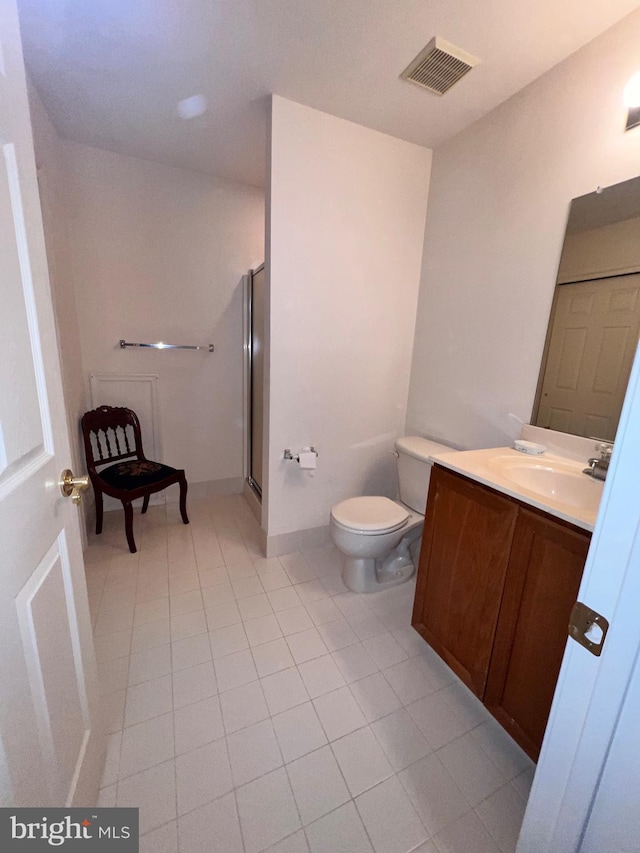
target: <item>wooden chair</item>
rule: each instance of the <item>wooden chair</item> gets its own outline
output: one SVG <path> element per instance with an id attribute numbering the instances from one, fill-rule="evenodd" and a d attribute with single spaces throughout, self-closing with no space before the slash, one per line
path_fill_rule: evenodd
<path id="1" fill-rule="evenodd" d="M 151 495 L 175 483 L 180 485 L 180 512 L 184 523 L 189 524 L 186 509 L 187 482 L 184 471 L 146 459 L 143 450 L 140 425 L 137 415 L 130 409 L 118 407 L 102 406 L 84 414 L 81 420 L 88 471 L 94 490 L 96 505 L 96 534 L 101 534 L 103 523 L 103 493 L 121 501 L 124 509 L 126 538 L 131 552 L 137 551 L 133 534 L 133 514 L 132 501 L 143 497 L 142 514 L 146 513 Z"/>

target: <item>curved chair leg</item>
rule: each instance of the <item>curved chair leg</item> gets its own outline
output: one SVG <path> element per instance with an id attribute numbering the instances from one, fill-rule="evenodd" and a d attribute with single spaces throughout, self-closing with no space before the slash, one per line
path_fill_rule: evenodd
<path id="1" fill-rule="evenodd" d="M 186 478 L 183 476 L 179 482 L 180 490 L 180 497 L 179 504 L 181 516 L 184 524 L 188 524 L 189 520 L 186 509 L 186 498 L 188 486 L 187 483 Z"/>
<path id="2" fill-rule="evenodd" d="M 142 504 L 141 514 L 145 514 L 147 511 L 149 503 L 150 497 L 150 495 L 146 495 L 143 499 L 143 506 Z"/>
<path id="3" fill-rule="evenodd" d="M 96 535 L 102 534 L 103 524 L 103 498 L 102 493 L 98 488 L 94 488 L 96 517 Z"/>
<path id="4" fill-rule="evenodd" d="M 125 517 L 125 528 L 126 536 L 129 547 L 131 553 L 136 553 L 137 550 L 133 534 L 133 508 L 131 503 L 123 501 L 123 505 Z"/>

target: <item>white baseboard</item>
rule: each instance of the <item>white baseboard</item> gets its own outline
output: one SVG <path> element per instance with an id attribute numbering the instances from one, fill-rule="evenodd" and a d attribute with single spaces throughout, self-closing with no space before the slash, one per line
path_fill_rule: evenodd
<path id="1" fill-rule="evenodd" d="M 188 482 L 187 502 L 190 499 L 204 499 L 224 495 L 241 494 L 243 483 L 242 477 L 236 477 L 211 481 L 193 482 Z M 176 503 L 179 499 L 179 490 L 173 487 L 167 494 L 167 503 Z"/>
<path id="2" fill-rule="evenodd" d="M 330 542 L 329 525 L 320 527 L 305 529 L 288 533 L 279 534 L 266 537 L 265 550 L 267 558 L 274 557 L 300 550 L 306 548 L 310 548 L 323 545 Z"/>

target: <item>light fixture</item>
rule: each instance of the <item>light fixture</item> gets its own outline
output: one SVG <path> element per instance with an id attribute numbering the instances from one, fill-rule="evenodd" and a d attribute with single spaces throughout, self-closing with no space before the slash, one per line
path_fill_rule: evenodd
<path id="1" fill-rule="evenodd" d="M 184 120 L 192 119 L 204 114 L 208 110 L 207 100 L 205 96 L 201 94 L 196 94 L 178 101 L 176 108 L 178 115 Z"/>
<path id="2" fill-rule="evenodd" d="M 625 129 L 627 130 L 640 125 L 640 72 L 636 72 L 629 80 L 626 85 L 623 92 L 623 101 L 628 110 L 627 120 Z"/>

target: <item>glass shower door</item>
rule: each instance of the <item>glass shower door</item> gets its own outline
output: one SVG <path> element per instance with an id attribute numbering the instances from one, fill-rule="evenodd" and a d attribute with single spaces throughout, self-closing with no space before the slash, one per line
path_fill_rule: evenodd
<path id="1" fill-rule="evenodd" d="M 264 291 L 264 264 L 252 271 L 250 275 L 249 314 L 249 443 L 248 451 L 249 459 L 248 481 L 250 485 L 258 495 L 262 496 L 263 442 L 263 430 L 264 408 L 263 399 L 264 377 L 264 340 L 265 318 Z"/>

